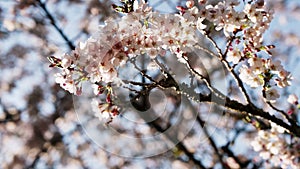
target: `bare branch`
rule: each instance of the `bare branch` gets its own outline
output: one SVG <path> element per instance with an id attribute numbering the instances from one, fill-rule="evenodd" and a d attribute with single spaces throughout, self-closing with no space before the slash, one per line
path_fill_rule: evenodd
<path id="1" fill-rule="evenodd" d="M 59 28 L 56 22 L 56 21 L 53 16 L 49 11 L 47 8 L 45 3 L 41 2 L 41 0 L 38 0 L 37 2 L 39 7 L 45 12 L 46 16 L 50 21 L 50 22 L 52 25 L 57 31 L 60 35 L 65 41 L 71 50 L 74 50 L 75 49 L 75 45 L 72 42 L 66 35 L 62 30 L 63 29 Z"/>
<path id="2" fill-rule="evenodd" d="M 215 142 L 208 131 L 205 126 L 205 121 L 203 121 L 201 117 L 199 116 L 201 115 L 197 115 L 197 122 L 199 123 L 203 130 L 210 143 L 214 150 L 217 155 L 218 158 L 221 164 L 224 169 L 229 169 L 229 168 L 224 162 L 222 158 L 222 157 L 221 153 L 220 153 L 218 148 Z"/>
<path id="3" fill-rule="evenodd" d="M 235 72 L 234 70 L 226 60 L 225 58 L 229 49 L 228 49 L 230 45 L 235 38 L 235 36 L 232 37 L 228 40 L 225 52 L 223 54 L 221 49 L 219 48 L 217 44 L 211 36 L 208 33 L 204 35 L 207 37 L 207 38 L 213 45 L 216 49 L 219 56 L 219 60 L 224 64 L 227 69 L 232 75 L 236 82 L 240 90 L 241 90 L 244 97 L 249 104 L 253 105 L 249 96 L 243 84 L 243 83 L 239 77 Z"/>

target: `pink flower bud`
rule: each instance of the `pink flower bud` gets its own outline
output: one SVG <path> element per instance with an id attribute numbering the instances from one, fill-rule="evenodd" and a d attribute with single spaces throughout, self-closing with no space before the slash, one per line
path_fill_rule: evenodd
<path id="1" fill-rule="evenodd" d="M 289 110 L 288 110 L 287 114 L 290 115 L 294 113 L 294 111 L 295 110 L 291 109 Z"/>
<path id="2" fill-rule="evenodd" d="M 182 6 L 177 6 L 176 9 L 183 13 L 186 11 L 186 10 L 187 9 Z"/>
<path id="3" fill-rule="evenodd" d="M 203 5 L 206 4 L 207 1 L 205 0 L 198 0 L 199 5 Z"/>

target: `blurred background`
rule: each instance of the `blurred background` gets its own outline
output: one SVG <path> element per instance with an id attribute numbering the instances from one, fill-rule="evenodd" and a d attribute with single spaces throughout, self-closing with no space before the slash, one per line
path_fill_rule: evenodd
<path id="1" fill-rule="evenodd" d="M 250 142 L 256 132 L 253 126 L 244 122 L 242 116 L 233 112 L 227 112 L 225 117 L 222 109 L 214 106 L 189 102 L 184 105 L 179 111 L 185 112 L 185 121 L 177 122 L 177 127 L 166 136 L 162 136 L 151 141 L 160 140 L 155 144 L 147 145 L 144 138 L 140 140 L 122 139 L 124 134 L 133 137 L 145 137 L 163 133 L 172 124 L 172 118 L 179 118 L 171 116 L 172 108 L 166 107 L 167 115 L 162 116 L 164 120 L 158 120 L 154 123 L 144 123 L 143 117 L 129 111 L 118 118 L 112 124 L 114 130 L 108 130 L 90 111 L 88 106 L 77 107 L 75 106 L 88 104 L 88 97 L 82 100 L 75 98 L 55 84 L 54 74 L 57 70 L 49 68 L 48 55 L 61 56 L 64 52 L 69 52 L 81 41 L 85 40 L 97 31 L 99 24 L 103 24 L 105 19 L 121 17 L 110 8 L 113 3 L 120 4 L 117 0 L 0 0 L 0 164 L 0 168 L 6 169 L 33 168 L 57 168 L 134 169 L 159 168 L 164 169 L 175 168 L 179 169 L 202 168 L 221 168 L 225 165 L 230 168 L 260 168 L 264 162 L 260 160 L 250 146 Z M 264 44 L 275 44 L 274 57 L 281 60 L 287 70 L 291 71 L 294 77 L 293 86 L 281 91 L 282 100 L 276 104 L 283 109 L 288 109 L 286 98 L 290 92 L 300 96 L 300 67 L 299 56 L 300 34 L 298 29 L 300 25 L 300 3 L 296 0 L 265 0 L 275 12 L 274 20 L 271 25 L 270 29 L 265 35 Z M 178 5 L 185 5 L 185 0 L 149 0 L 149 4 L 156 10 L 165 13 L 175 13 Z M 162 103 L 167 102 L 176 103 L 176 99 L 166 97 L 164 93 L 157 91 L 151 96 L 154 110 Z M 195 57 L 195 63 L 204 64 L 205 68 L 213 71 L 214 65 L 210 57 L 204 55 L 202 59 Z M 235 92 L 237 88 L 229 79 L 224 90 L 234 97 L 239 98 L 239 94 Z M 178 73 L 177 78 L 182 80 L 187 74 L 180 74 L 180 69 L 176 70 L 176 62 L 166 59 L 169 67 L 173 68 L 174 74 Z M 214 83 L 224 87 L 219 75 L 211 71 L 211 78 L 219 79 Z M 258 103 L 261 99 L 255 90 L 250 92 L 252 98 Z M 170 139 L 176 130 L 184 136 L 176 136 L 176 140 Z M 201 114 L 195 118 L 192 113 L 195 109 Z M 127 123 L 123 119 L 133 119 L 134 123 Z M 119 133 L 113 137 L 110 133 L 115 130 Z M 161 149 L 157 148 L 163 143 L 168 145 Z M 154 101 L 161 97 L 162 101 Z M 225 164 L 219 162 L 220 157 Z M 221 79 L 227 79 L 225 74 Z M 152 148 L 156 150 L 149 153 Z"/>

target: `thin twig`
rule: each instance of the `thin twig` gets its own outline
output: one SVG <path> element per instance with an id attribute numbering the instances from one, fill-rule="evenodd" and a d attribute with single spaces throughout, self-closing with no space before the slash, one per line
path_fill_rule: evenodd
<path id="1" fill-rule="evenodd" d="M 286 117 L 289 122 L 291 126 L 274 116 L 269 114 L 268 112 L 264 112 L 264 111 L 256 107 L 252 102 L 243 84 L 243 83 L 237 74 L 234 70 L 234 69 L 225 58 L 229 50 L 229 48 L 231 44 L 235 38 L 235 36 L 231 37 L 228 41 L 226 45 L 226 49 L 224 53 L 222 53 L 222 51 L 218 46 L 216 42 L 214 41 L 212 37 L 210 37 L 208 33 L 204 35 L 207 37 L 207 38 L 213 45 L 216 49 L 219 56 L 219 59 L 225 66 L 232 75 L 248 104 L 247 107 L 258 110 L 259 111 L 254 112 L 248 111 L 244 111 L 249 113 L 250 114 L 256 115 L 260 117 L 262 117 L 276 123 L 276 124 L 281 126 L 285 128 L 290 132 L 298 136 L 299 138 L 300 131 L 299 126 L 290 118 L 288 116 L 284 111 L 280 110 L 275 107 L 270 103 L 267 102 L 268 105 L 275 110 L 281 113 L 285 117 Z"/>
<path id="2" fill-rule="evenodd" d="M 239 166 L 238 168 L 246 168 L 249 163 L 251 162 L 250 160 L 242 161 L 236 156 L 230 148 L 229 146 L 234 143 L 237 138 L 238 138 L 240 134 L 246 131 L 246 127 L 241 127 L 243 128 L 238 128 L 237 127 L 236 132 L 234 136 L 231 140 L 228 140 L 227 144 L 226 144 L 220 148 L 230 157 L 232 157 Z"/>
<path id="3" fill-rule="evenodd" d="M 71 50 L 74 50 L 75 49 L 75 45 L 72 42 L 66 35 L 62 30 L 63 29 L 59 28 L 53 16 L 49 11 L 47 8 L 45 3 L 41 2 L 41 0 L 38 0 L 37 2 L 39 7 L 41 7 L 41 8 L 45 13 L 47 17 L 50 21 L 50 22 L 57 31 L 65 41 Z"/>
<path id="4" fill-rule="evenodd" d="M 188 68 L 188 70 L 189 70 L 198 77 L 202 80 L 204 81 L 204 82 L 211 92 L 215 93 L 216 96 L 221 98 L 224 99 L 227 97 L 218 90 L 211 85 L 209 81 L 208 77 L 206 77 L 201 74 L 192 67 L 188 60 L 188 59 L 183 57 L 183 58 L 185 61 Z"/>
<path id="5" fill-rule="evenodd" d="M 157 120 L 147 122 L 148 125 L 153 127 L 159 132 L 160 132 L 166 136 L 166 138 L 179 148 L 180 150 L 184 152 L 184 153 L 189 159 L 191 161 L 195 164 L 194 165 L 201 169 L 206 169 L 206 168 L 202 163 L 200 160 L 196 159 L 193 153 L 189 151 L 182 141 L 178 140 L 178 138 L 179 137 L 172 135 L 177 133 L 167 132 L 166 133 L 166 129 L 161 126 L 158 122 L 162 120 L 163 119 L 157 118 L 155 119 Z M 139 113 L 139 116 L 146 121 L 149 121 L 146 119 L 153 119 L 153 114 L 151 113 Z M 170 126 L 169 122 L 166 123 L 168 123 L 167 126 Z"/>
<path id="6" fill-rule="evenodd" d="M 208 49 L 203 47 L 199 45 L 195 45 L 194 47 L 199 49 L 205 52 L 210 55 L 218 58 L 218 55 L 214 53 Z"/>
<path id="7" fill-rule="evenodd" d="M 270 101 L 266 101 L 266 102 L 272 109 L 281 113 L 288 121 L 291 125 L 292 126 L 299 127 L 295 121 L 289 117 L 289 116 L 286 112 L 275 107 Z"/>
<path id="8" fill-rule="evenodd" d="M 149 86 L 153 84 L 151 83 L 145 83 L 133 81 L 126 80 L 122 80 L 122 82 L 126 84 L 130 84 L 140 86 Z"/>
<path id="9" fill-rule="evenodd" d="M 223 58 L 225 59 L 226 56 L 233 41 L 236 37 L 235 36 L 235 35 L 231 37 L 230 38 L 227 42 L 226 46 L 225 51 L 222 55 Z"/>
<path id="10" fill-rule="evenodd" d="M 293 119 L 289 117 L 289 116 L 285 111 L 281 110 L 276 107 L 268 100 L 267 101 L 266 95 L 266 91 L 265 89 L 267 85 L 267 83 L 265 83 L 263 87 L 264 89 L 262 90 L 262 94 L 264 98 L 264 100 L 267 104 L 269 106 L 274 110 L 278 112 L 287 119 L 291 126 L 297 127 L 298 128 L 299 126 Z"/>
<path id="11" fill-rule="evenodd" d="M 209 32 L 205 33 L 206 38 L 210 41 L 216 50 L 218 55 L 219 55 L 219 58 L 222 58 L 223 56 L 222 51 L 217 44 L 213 39 L 208 33 Z"/>
<path id="12" fill-rule="evenodd" d="M 145 73 L 145 70 L 143 70 L 137 66 L 135 62 L 136 60 L 136 58 L 132 58 L 128 60 L 133 64 L 134 68 L 138 70 L 141 74 L 142 76 L 147 78 L 148 79 L 152 82 L 156 84 L 157 82 L 151 77 Z"/>
<path id="13" fill-rule="evenodd" d="M 201 117 L 199 116 L 201 115 L 197 115 L 197 121 L 200 125 L 202 128 L 204 132 L 204 133 L 208 139 L 215 152 L 216 153 L 219 160 L 221 164 L 224 169 L 229 169 L 227 165 L 226 165 L 222 159 L 222 155 L 220 153 L 216 144 L 213 139 L 210 135 L 208 131 L 205 126 L 205 121 L 203 121 Z"/>
<path id="14" fill-rule="evenodd" d="M 230 45 L 234 39 L 234 37 L 230 38 L 228 42 L 227 41 L 226 49 L 224 53 L 225 54 L 223 54 L 221 49 L 219 48 L 217 44 L 211 36 L 210 37 L 208 33 L 204 35 L 207 37 L 207 38 L 213 45 L 216 49 L 219 56 L 219 60 L 224 64 L 227 69 L 232 75 L 236 82 L 244 97 L 247 102 L 251 105 L 253 105 L 249 96 L 243 84 L 243 83 L 239 77 L 235 72 L 233 68 L 234 67 L 231 67 L 229 63 L 225 58 L 229 49 L 228 49 Z"/>

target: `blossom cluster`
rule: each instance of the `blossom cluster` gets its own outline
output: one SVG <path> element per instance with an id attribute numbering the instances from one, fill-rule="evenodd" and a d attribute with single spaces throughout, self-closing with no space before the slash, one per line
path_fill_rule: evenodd
<path id="1" fill-rule="evenodd" d="M 262 44 L 263 39 L 262 34 L 268 29 L 273 17 L 273 11 L 267 9 L 263 0 L 245 3 L 242 9 L 237 7 L 241 5 L 238 0 L 230 0 L 228 1 L 220 2 L 215 6 L 207 4 L 199 11 L 200 18 L 204 18 L 214 25 L 215 30 L 219 31 L 223 29 L 224 35 L 227 37 L 232 38 L 232 42 L 228 45 L 226 60 L 235 65 L 242 63 L 242 64 L 239 70 L 241 80 L 252 88 L 263 86 L 266 93 L 264 97 L 268 100 L 273 101 L 279 97 L 277 90 L 272 87 L 277 86 L 282 88 L 290 85 L 292 77 L 290 73 L 283 68 L 280 61 L 274 61 L 270 58 L 265 59 L 258 55 L 264 50 L 267 54 L 272 55 L 270 51 L 275 46 L 271 45 L 266 46 Z M 207 26 L 202 23 L 205 20 L 198 20 L 197 26 L 199 30 L 207 31 Z"/>
<path id="2" fill-rule="evenodd" d="M 186 11 L 183 15 L 177 14 L 173 15 L 161 14 L 157 12 L 153 12 L 151 8 L 144 3 L 140 3 L 139 7 L 136 10 L 125 15 L 117 21 L 110 19 L 105 21 L 105 25 L 101 26 L 96 34 L 84 42 L 80 42 L 74 51 L 65 54 L 60 58 L 50 57 L 53 66 L 60 67 L 62 71 L 55 75 L 57 83 L 63 88 L 71 93 L 79 96 L 82 92 L 82 82 L 89 81 L 99 87 L 101 83 L 109 84 L 117 81 L 118 75 L 117 70 L 125 64 L 128 58 L 132 58 L 142 54 L 148 54 L 149 57 L 154 58 L 158 55 L 164 55 L 167 50 L 175 54 L 179 57 L 184 56 L 185 52 L 189 51 L 198 40 L 196 29 L 196 19 L 194 16 L 197 12 L 196 8 Z M 106 99 L 105 103 L 92 102 L 101 110 L 97 111 L 96 116 L 99 117 L 99 113 L 106 118 L 115 116 L 118 112 L 114 104 Z M 109 93 L 106 98 L 111 96 Z"/>
<path id="3" fill-rule="evenodd" d="M 104 26 L 100 26 L 97 33 L 85 42 L 81 42 L 71 54 L 65 54 L 62 58 L 62 73 L 56 75 L 58 83 L 65 89 L 72 93 L 81 94 L 80 80 L 89 80 L 93 83 L 98 82 L 104 82 L 108 83 L 117 78 L 117 68 L 123 65 L 129 57 L 133 57 L 146 53 L 153 59 L 158 55 L 164 55 L 165 51 L 168 50 L 175 54 L 180 58 L 194 46 L 197 42 L 197 28 L 201 33 L 206 33 L 209 24 L 203 24 L 204 21 L 209 21 L 214 25 L 216 30 L 223 29 L 225 36 L 235 36 L 235 47 L 232 43 L 227 54 L 227 60 L 235 64 L 244 59 L 248 60 L 250 67 L 245 65 L 240 69 L 241 77 L 244 82 L 252 87 L 257 87 L 263 84 L 264 78 L 264 74 L 269 74 L 271 70 L 279 76 L 275 79 L 279 87 L 284 87 L 290 84 L 291 76 L 278 62 L 271 63 L 270 59 L 266 61 L 257 57 L 255 53 L 262 50 L 269 52 L 270 46 L 262 46 L 262 35 L 268 27 L 272 19 L 272 12 L 265 10 L 263 1 L 256 1 L 253 3 L 247 3 L 242 11 L 238 11 L 234 8 L 239 5 L 239 0 L 221 1 L 215 6 L 208 4 L 202 5 L 200 9 L 196 7 L 189 1 L 187 4 L 189 8 L 181 8 L 181 14 L 161 14 L 154 11 L 144 3 L 141 3 L 136 10 L 125 15 L 119 21 L 107 20 Z M 76 71 L 70 71 L 70 67 L 75 67 Z M 259 63 L 259 67 L 252 63 Z M 243 46 L 239 44 L 243 41 Z"/>
<path id="4" fill-rule="evenodd" d="M 265 5 L 263 0 L 254 1 L 246 2 L 241 11 L 239 7 L 241 5 L 239 0 L 230 0 L 221 2 L 215 5 L 208 4 L 205 1 L 205 4 L 201 3 L 201 8 L 198 14 L 201 19 L 199 19 L 197 25 L 199 30 L 207 29 L 202 22 L 204 19 L 210 22 L 214 27 L 218 31 L 223 29 L 224 35 L 227 37 L 235 36 L 239 35 L 238 39 L 245 41 L 245 47 L 244 52 L 251 52 L 256 50 L 261 47 L 262 43 L 262 36 L 265 31 L 269 28 L 269 25 L 273 18 L 273 12 L 269 10 L 265 9 Z M 238 35 L 237 33 L 241 33 Z"/>
<path id="5" fill-rule="evenodd" d="M 280 61 L 274 61 L 270 55 L 268 58 L 263 58 L 263 52 L 272 55 L 270 51 L 275 46 L 269 45 L 263 45 L 262 35 L 268 29 L 273 16 L 273 12 L 267 9 L 263 0 L 251 1 L 244 1 L 242 8 L 239 0 L 228 0 L 219 2 L 215 5 L 208 4 L 205 0 L 201 0 L 198 7 L 194 6 L 194 1 L 188 0 L 187 7 L 178 7 L 180 14 L 161 14 L 152 10 L 146 3 L 141 2 L 136 9 L 125 14 L 118 20 L 114 20 L 110 19 L 105 21 L 105 25 L 100 26 L 97 33 L 84 42 L 80 42 L 74 51 L 68 54 L 64 54 L 61 58 L 50 57 L 51 65 L 61 68 L 61 72 L 56 74 L 56 81 L 63 88 L 71 93 L 79 96 L 82 92 L 82 82 L 87 81 L 93 83 L 94 94 L 97 96 L 105 94 L 105 102 L 94 99 L 92 102 L 92 108 L 97 118 L 111 121 L 113 117 L 119 114 L 119 109 L 112 99 L 113 95 L 112 84 L 118 81 L 118 69 L 125 65 L 128 59 L 136 57 L 142 54 L 147 54 L 152 60 L 159 55 L 164 56 L 166 51 L 174 53 L 180 61 L 182 57 L 186 57 L 186 53 L 191 51 L 198 42 L 199 33 L 206 35 L 213 30 L 220 31 L 222 30 L 229 43 L 222 59 L 224 59 L 234 67 L 239 65 L 239 77 L 246 84 L 253 88 L 263 87 L 263 97 L 270 101 L 276 100 L 279 96 L 276 86 L 282 88 L 290 85 L 292 78 L 291 74 L 284 69 Z M 286 139 L 283 134 L 284 129 L 272 123 L 272 132 L 260 131 L 257 137 L 252 143 L 255 150 L 260 152 L 260 156 L 264 159 L 269 159 L 271 163 L 281 165 L 283 168 L 287 166 L 295 167 L 298 159 L 296 157 L 300 155 L 299 152 L 293 151 L 299 149 L 300 143 L 296 138 L 291 145 L 287 144 Z M 294 104 L 298 104 L 294 98 L 290 98 Z"/>
<path id="6" fill-rule="evenodd" d="M 271 59 L 267 59 L 256 57 L 252 57 L 247 60 L 247 62 L 249 66 L 245 65 L 241 65 L 243 66 L 239 69 L 240 74 L 240 78 L 247 84 L 251 87 L 254 88 L 261 86 L 264 86 L 264 90 L 266 91 L 266 95 L 264 96 L 267 100 L 274 101 L 278 98 L 279 98 L 279 95 L 277 91 L 274 87 L 275 86 L 282 88 L 289 86 L 291 83 L 292 78 L 291 73 L 285 70 L 284 69 L 280 61 L 275 61 Z"/>
<path id="7" fill-rule="evenodd" d="M 174 15 L 164 15 L 152 11 L 151 8 L 142 3 L 136 11 L 129 13 L 121 18 L 119 21 L 109 20 L 106 21 L 104 26 L 99 26 L 99 31 L 85 42 L 81 42 L 71 54 L 65 54 L 61 59 L 62 72 L 57 74 L 56 82 L 60 84 L 63 88 L 71 93 L 78 94 L 78 90 L 81 89 L 80 82 L 84 80 L 88 80 L 93 83 L 100 82 L 111 83 L 117 78 L 117 68 L 123 65 L 128 58 L 147 53 L 151 58 L 155 58 L 158 54 L 163 55 L 167 49 L 168 50 L 180 56 L 193 46 L 197 41 L 195 21 L 196 17 L 193 17 L 195 10 L 191 10 L 183 15 L 176 14 Z"/>
<path id="8" fill-rule="evenodd" d="M 280 167 L 284 169 L 287 168 L 297 169 L 300 163 L 299 158 L 300 152 L 298 151 L 300 147 L 300 142 L 299 138 L 289 138 L 291 143 L 289 144 L 287 143 L 287 139 L 285 133 L 284 135 L 285 129 L 273 123 L 271 123 L 271 131 L 267 131 L 261 130 L 258 133 L 257 137 L 253 140 L 251 144 L 256 152 L 259 152 L 260 157 L 265 160 L 269 163 L 270 167 Z"/>
<path id="9" fill-rule="evenodd" d="M 243 9 L 238 7 L 242 4 L 237 0 L 229 0 L 212 5 L 204 1 L 199 2 L 200 7 L 196 7 L 192 1 L 187 1 L 187 8 L 183 7 L 178 7 L 180 14 L 161 14 L 152 10 L 146 3 L 141 2 L 136 9 L 125 14 L 118 20 L 114 20 L 110 19 L 105 21 L 105 25 L 99 26 L 97 33 L 84 42 L 80 42 L 74 51 L 65 54 L 60 58 L 52 57 L 53 66 L 57 66 L 61 68 L 61 72 L 56 74 L 56 81 L 63 88 L 71 93 L 79 96 L 82 92 L 82 81 L 89 81 L 94 84 L 109 83 L 117 82 L 118 76 L 118 69 L 124 65 L 128 59 L 143 54 L 147 54 L 150 58 L 154 58 L 158 55 L 163 56 L 167 50 L 174 54 L 180 59 L 197 44 L 199 36 L 199 32 L 205 35 L 210 32 L 212 27 L 218 31 L 223 30 L 225 36 L 232 40 L 228 47 L 226 55 L 227 61 L 233 64 L 243 63 L 239 70 L 241 80 L 252 87 L 264 86 L 264 97 L 268 100 L 276 100 L 279 96 L 278 92 L 273 86 L 285 87 L 289 85 L 292 78 L 289 72 L 284 69 L 280 62 L 262 58 L 258 56 L 259 51 L 264 51 L 271 55 L 270 49 L 274 47 L 271 45 L 263 46 L 262 41 L 262 35 L 268 29 L 274 13 L 266 8 L 263 0 L 245 2 Z"/>

